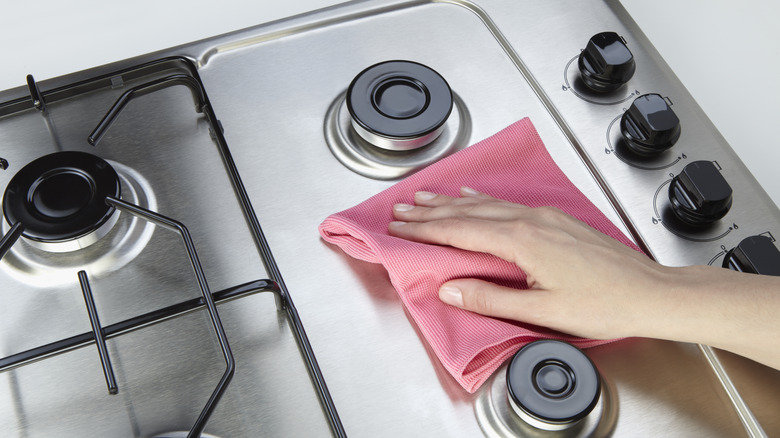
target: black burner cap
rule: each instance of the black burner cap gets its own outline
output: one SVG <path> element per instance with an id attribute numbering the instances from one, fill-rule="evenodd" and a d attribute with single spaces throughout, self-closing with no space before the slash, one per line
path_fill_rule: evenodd
<path id="1" fill-rule="evenodd" d="M 520 349 L 513 358 L 507 371 L 507 385 L 509 397 L 522 411 L 541 421 L 556 424 L 573 423 L 587 416 L 596 405 L 600 394 L 600 377 L 595 367 L 587 356 L 574 346 L 564 342 L 552 340 L 539 340 L 531 343 Z"/>
<path id="2" fill-rule="evenodd" d="M 417 138 L 435 131 L 445 123 L 452 109 L 453 99 L 449 85 L 437 72 L 424 65 L 409 61 L 386 61 L 367 68 L 355 77 L 348 88 L 346 101 L 348 110 L 353 119 L 368 132 L 385 137 L 400 138 Z"/>
<path id="3" fill-rule="evenodd" d="M 66 151 L 51 154 L 41 157 L 28 164 L 13 176 L 6 189 L 3 200 L 3 212 L 10 225 L 20 221 L 24 227 L 23 236 L 34 241 L 45 242 L 61 242 L 80 238 L 99 228 L 107 221 L 115 210 L 104 201 L 108 196 L 120 197 L 120 182 L 117 174 L 111 165 L 101 158 L 88 153 L 73 151 Z"/>

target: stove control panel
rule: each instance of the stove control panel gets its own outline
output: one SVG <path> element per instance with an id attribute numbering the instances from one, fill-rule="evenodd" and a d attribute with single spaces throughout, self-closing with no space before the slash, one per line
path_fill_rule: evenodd
<path id="1" fill-rule="evenodd" d="M 647 252 L 660 263 L 671 266 L 702 264 L 721 265 L 748 265 L 740 261 L 724 261 L 727 252 L 730 260 L 742 257 L 736 248 L 749 236 L 766 236 L 768 243 L 777 248 L 776 236 L 780 236 L 780 212 L 684 87 L 670 72 L 652 46 L 638 30 L 616 20 L 613 27 L 595 27 L 577 36 L 566 35 L 548 45 L 549 51 L 516 49 L 540 89 L 549 99 L 550 110 L 559 115 L 562 128 L 601 186 L 632 235 Z M 754 255 L 752 259 L 766 257 L 762 254 Z"/>
<path id="2" fill-rule="evenodd" d="M 780 275 L 780 211 L 700 107 L 624 10 L 616 3 L 608 5 L 620 18 L 607 27 L 603 23 L 585 26 L 561 36 L 545 35 L 553 40 L 542 52 L 515 46 L 529 73 L 573 147 L 585 163 L 634 239 L 653 259 L 666 266 L 707 265 L 762 275 Z M 745 365 L 735 359 L 724 360 L 720 352 L 708 350 L 717 372 L 729 376 L 728 392 L 745 394 L 760 393 L 767 385 L 754 382 L 777 382 L 780 377 L 775 371 Z M 745 424 L 756 422 L 769 431 L 780 430 L 775 407 L 745 400 L 756 419 L 741 418 Z M 596 19 L 582 11 L 581 24 Z M 602 70 L 612 72 L 611 76 L 599 75 Z"/>

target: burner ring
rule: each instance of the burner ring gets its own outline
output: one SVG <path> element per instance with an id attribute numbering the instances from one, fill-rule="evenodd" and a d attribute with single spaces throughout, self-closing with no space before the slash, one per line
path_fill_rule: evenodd
<path id="1" fill-rule="evenodd" d="M 79 239 L 99 229 L 109 222 L 116 210 L 104 201 L 108 196 L 119 197 L 121 192 L 119 178 L 112 166 L 101 158 L 91 154 L 75 151 L 66 151 L 51 154 L 41 157 L 29 163 L 13 176 L 6 189 L 3 200 L 3 212 L 10 225 L 20 221 L 24 226 L 23 237 L 35 242 L 56 243 Z"/>
<path id="2" fill-rule="evenodd" d="M 347 93 L 346 102 L 355 130 L 366 140 L 378 147 L 391 150 L 407 150 L 419 148 L 435 140 L 442 131 L 453 107 L 453 97 L 449 86 L 444 78 L 435 71 L 419 63 L 408 61 L 385 61 L 367 68 L 357 75 L 350 84 Z"/>

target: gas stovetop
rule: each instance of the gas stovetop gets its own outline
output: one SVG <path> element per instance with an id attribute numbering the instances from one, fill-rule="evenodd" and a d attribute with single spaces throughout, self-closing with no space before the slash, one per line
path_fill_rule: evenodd
<path id="1" fill-rule="evenodd" d="M 207 436 L 521 436 L 536 433 L 508 408 L 503 367 L 473 395 L 459 386 L 429 350 L 400 303 L 382 267 L 353 260 L 319 239 L 316 226 L 329 214 L 353 206 L 436 159 L 481 140 L 523 117 L 530 117 L 559 167 L 604 213 L 659 262 L 669 265 L 728 264 L 743 239 L 759 236 L 774 245 L 780 230 L 780 213 L 617 2 L 567 4 L 486 0 L 479 2 L 361 2 L 253 28 L 113 64 L 0 93 L 0 187 L 7 191 L 20 170 L 48 155 L 78 152 L 96 156 L 115 169 L 121 192 L 107 203 L 119 212 L 97 238 L 85 237 L 82 249 L 41 247 L 4 219 L 5 255 L 0 265 L 2 310 L 0 423 L 15 436 L 180 436 L 193 428 Z M 780 386 L 780 373 L 710 347 L 651 340 L 631 339 L 586 350 L 604 379 L 604 399 L 581 427 L 557 433 L 563 436 L 735 436 L 779 433 L 776 391 Z M 351 81 L 369 66 L 392 60 L 409 60 L 438 72 L 451 89 L 453 111 L 430 145 L 409 151 L 376 151 L 354 130 L 345 100 Z M 636 68 L 614 91 L 593 92 L 578 64 L 590 38 L 608 30 L 611 41 L 630 49 Z M 669 198 L 669 186 L 691 191 L 703 165 L 707 180 L 728 186 L 730 204 L 716 194 L 704 196 L 718 212 L 697 216 L 696 200 Z M 661 108 L 671 121 L 655 143 L 646 138 L 648 106 Z M 566 16 L 576 16 L 578 25 L 559 25 Z"/>

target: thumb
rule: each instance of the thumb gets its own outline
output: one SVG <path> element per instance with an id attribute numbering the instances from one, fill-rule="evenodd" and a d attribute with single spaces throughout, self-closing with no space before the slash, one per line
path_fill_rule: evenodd
<path id="1" fill-rule="evenodd" d="M 522 320 L 528 317 L 530 301 L 534 301 L 540 291 L 530 290 L 520 290 L 497 285 L 486 281 L 475 279 L 459 279 L 444 283 L 439 290 L 439 299 L 447 304 L 477 313 L 488 316 L 517 320 Z"/>

